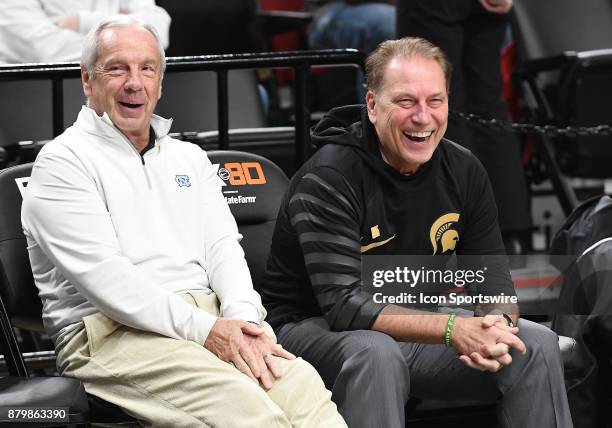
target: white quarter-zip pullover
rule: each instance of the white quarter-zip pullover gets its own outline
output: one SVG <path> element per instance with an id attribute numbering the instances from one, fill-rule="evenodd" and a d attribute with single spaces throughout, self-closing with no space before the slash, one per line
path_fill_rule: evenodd
<path id="1" fill-rule="evenodd" d="M 215 317 L 185 302 L 178 294 L 190 290 L 214 291 L 219 298 L 222 315 L 259 323 L 265 316 L 259 295 L 255 292 L 239 241 L 241 236 L 220 190 L 222 182 L 204 152 L 193 144 L 172 139 L 167 135 L 172 121 L 153 116 L 151 124 L 156 136 L 155 146 L 141 156 L 105 114 L 101 118 L 91 109 L 83 107 L 75 124 L 43 148 L 37 158 L 24 196 L 22 217 L 33 273 L 43 304 L 43 322 L 58 348 L 82 327 L 82 318 L 99 311 L 118 322 L 132 327 L 202 344 L 215 321 Z"/>

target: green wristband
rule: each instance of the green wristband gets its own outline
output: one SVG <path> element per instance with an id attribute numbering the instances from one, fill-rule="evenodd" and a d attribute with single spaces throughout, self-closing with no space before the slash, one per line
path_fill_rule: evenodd
<path id="1" fill-rule="evenodd" d="M 452 345 L 451 341 L 452 337 L 452 333 L 454 326 L 455 322 L 456 314 L 451 314 L 448 319 L 446 326 L 445 333 L 444 342 L 446 346 L 451 347 Z"/>

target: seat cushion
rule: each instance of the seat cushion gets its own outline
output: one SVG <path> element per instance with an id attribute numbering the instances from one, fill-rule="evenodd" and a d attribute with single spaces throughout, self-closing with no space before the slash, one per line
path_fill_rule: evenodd
<path id="1" fill-rule="evenodd" d="M 42 408 L 57 407 L 67 407 L 71 423 L 84 420 L 89 411 L 86 393 L 81 382 L 73 378 L 59 377 L 41 377 L 25 378 L 13 376 L 0 377 L 0 401 L 3 407 L 38 407 Z"/>

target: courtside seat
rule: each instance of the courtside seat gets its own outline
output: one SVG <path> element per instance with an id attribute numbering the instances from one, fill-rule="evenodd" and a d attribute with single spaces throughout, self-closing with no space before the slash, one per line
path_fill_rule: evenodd
<path id="1" fill-rule="evenodd" d="M 42 331 L 41 305 L 37 289 L 34 283 L 28 257 L 26 240 L 23 234 L 20 218 L 22 195 L 27 189 L 27 182 L 31 173 L 32 164 L 28 163 L 0 170 L 0 345 L 10 376 L 0 379 L 0 406 L 40 407 L 67 407 L 71 423 L 79 423 L 93 420 L 101 422 L 134 422 L 134 419 L 123 412 L 118 407 L 86 394 L 81 381 L 60 377 L 29 377 L 29 373 L 13 328 Z M 92 399 L 92 405 L 88 405 L 88 399 Z"/>
<path id="2" fill-rule="evenodd" d="M 0 377 L 0 403 L 3 408 L 16 408 L 25 406 L 39 409 L 60 408 L 67 409 L 67 421 L 73 424 L 80 423 L 85 423 L 89 408 L 84 388 L 80 381 L 71 378 L 57 377 L 39 377 L 27 378 L 16 376 Z M 6 414 L 0 414 L 0 424 L 16 422 Z M 40 426 L 50 426 L 48 422 L 41 422 Z M 27 426 L 38 426 L 31 422 L 28 422 Z"/>
<path id="3" fill-rule="evenodd" d="M 608 111 L 610 94 L 612 89 L 612 3 L 608 0 L 592 0 L 587 3 L 573 0 L 515 0 L 510 14 L 513 36 L 517 50 L 518 71 L 515 79 L 520 85 L 529 121 L 544 125 L 553 125 L 558 127 L 612 125 Z M 609 166 L 612 155 L 612 137 L 607 133 L 603 132 L 597 135 L 582 135 L 578 133 L 565 136 L 536 135 L 534 141 L 565 214 L 569 215 L 583 195 L 576 195 L 569 177 L 593 179 L 603 179 L 612 177 L 612 171 Z"/>
<path id="4" fill-rule="evenodd" d="M 264 157 L 280 167 L 287 176 L 292 176 L 300 165 L 297 165 L 296 160 L 295 128 L 291 126 L 285 127 L 269 127 L 229 129 L 228 133 L 229 141 L 229 149 L 244 152 L 254 153 Z M 177 137 L 185 139 L 198 145 L 203 149 L 208 151 L 220 149 L 219 135 L 218 131 L 207 131 L 195 133 L 190 137 L 186 138 L 182 135 Z"/>
<path id="5" fill-rule="evenodd" d="M 222 191 L 235 218 L 243 238 L 241 242 L 256 290 L 263 278 L 279 207 L 288 185 L 289 181 L 284 172 L 273 162 L 257 154 L 230 150 L 216 150 L 207 152 L 209 158 L 214 165 L 218 165 L 218 174 L 223 185 Z"/>

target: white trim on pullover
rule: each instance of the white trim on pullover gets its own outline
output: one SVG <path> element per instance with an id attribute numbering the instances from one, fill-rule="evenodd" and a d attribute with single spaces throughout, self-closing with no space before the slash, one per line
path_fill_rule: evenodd
<path id="1" fill-rule="evenodd" d="M 185 302 L 178 294 L 190 290 L 214 291 L 219 299 L 222 315 L 260 323 L 265 316 L 259 295 L 254 291 L 235 221 L 221 193 L 221 182 L 203 150 L 193 144 L 172 139 L 167 134 L 172 121 L 153 116 L 151 124 L 156 136 L 156 145 L 141 157 L 129 141 L 112 123 L 107 115 L 100 117 L 91 109 L 83 107 L 75 124 L 43 148 L 37 158 L 24 196 L 22 220 L 35 280 L 43 305 L 43 321 L 58 349 L 82 326 L 81 318 L 99 311 L 123 325 L 203 344 L 215 321 L 215 317 Z"/>

